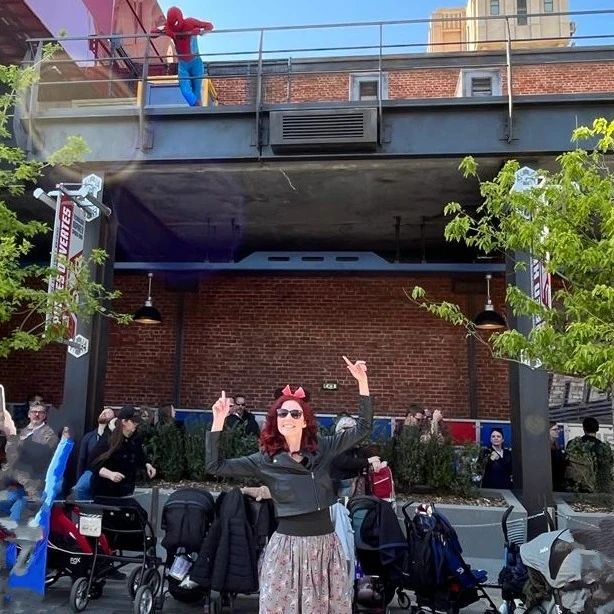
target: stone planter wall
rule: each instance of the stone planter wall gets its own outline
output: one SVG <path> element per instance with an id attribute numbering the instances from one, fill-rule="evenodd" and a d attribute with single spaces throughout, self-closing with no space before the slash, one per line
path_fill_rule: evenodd
<path id="1" fill-rule="evenodd" d="M 560 529 L 568 528 L 572 530 L 598 528 L 601 521 L 607 517 L 614 518 L 614 512 L 581 512 L 574 510 L 570 503 L 572 501 L 573 495 L 558 493 L 554 495 L 557 507 L 557 527 Z"/>

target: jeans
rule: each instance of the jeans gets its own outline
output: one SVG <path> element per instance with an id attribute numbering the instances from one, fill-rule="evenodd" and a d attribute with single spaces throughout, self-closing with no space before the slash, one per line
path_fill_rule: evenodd
<path id="1" fill-rule="evenodd" d="M 86 470 L 79 478 L 77 482 L 73 488 L 74 499 L 82 501 L 91 499 L 91 489 L 92 471 Z"/>
<path id="2" fill-rule="evenodd" d="M 190 106 L 199 106 L 201 103 L 202 84 L 204 75 L 204 65 L 201 57 L 195 57 L 189 61 L 179 60 L 178 67 L 179 87 L 185 99 Z"/>
<path id="3" fill-rule="evenodd" d="M 350 497 L 354 494 L 356 479 L 354 478 L 345 479 L 339 480 L 337 492 L 337 497 Z"/>
<path id="4" fill-rule="evenodd" d="M 19 522 L 26 504 L 26 493 L 23 487 L 20 486 L 3 491 L 4 497 L 0 498 L 0 516 L 9 516 L 10 520 L 17 522 Z"/>

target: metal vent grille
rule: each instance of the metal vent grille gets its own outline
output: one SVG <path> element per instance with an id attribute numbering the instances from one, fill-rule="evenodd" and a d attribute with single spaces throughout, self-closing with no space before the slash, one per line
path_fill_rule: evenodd
<path id="1" fill-rule="evenodd" d="M 297 111 L 281 111 L 271 112 L 270 117 L 271 123 L 270 140 L 273 150 L 307 150 L 322 149 L 326 150 L 373 149 L 377 143 L 377 109 L 368 108 L 352 109 Z"/>

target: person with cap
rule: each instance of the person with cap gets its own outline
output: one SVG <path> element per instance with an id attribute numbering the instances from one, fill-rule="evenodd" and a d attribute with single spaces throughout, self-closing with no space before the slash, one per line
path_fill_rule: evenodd
<path id="1" fill-rule="evenodd" d="M 131 496 L 134 492 L 138 470 L 144 467 L 149 479 L 154 479 L 157 470 L 147 461 L 142 441 L 136 434 L 137 429 L 141 421 L 140 417 L 133 405 L 126 405 L 120 409 L 117 415 L 116 427 L 108 438 L 99 441 L 90 454 L 88 461 L 88 467 L 92 472 L 92 480 L 91 484 L 92 496 L 121 497 Z"/>
<path id="2" fill-rule="evenodd" d="M 372 450 L 367 446 L 356 446 L 341 453 L 333 459 L 330 472 L 338 497 L 351 497 L 354 493 L 357 479 L 367 470 L 372 467 L 374 471 L 378 471 L 381 464 L 381 460 L 379 456 L 369 454 Z M 345 431 L 356 427 L 356 420 L 352 417 L 348 415 L 343 415 L 337 422 L 334 433 L 339 434 Z"/>

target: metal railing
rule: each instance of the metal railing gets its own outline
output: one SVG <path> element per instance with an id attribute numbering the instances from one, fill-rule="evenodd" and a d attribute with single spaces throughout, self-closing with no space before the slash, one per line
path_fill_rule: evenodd
<path id="1" fill-rule="evenodd" d="M 521 62 L 530 63 L 526 56 L 516 54 L 521 50 L 546 50 L 589 39 L 610 42 L 614 34 L 574 35 L 571 29 L 571 18 L 613 15 L 613 9 L 517 15 L 379 21 L 218 30 L 207 34 L 207 40 L 218 41 L 225 37 L 253 35 L 258 37 L 257 48 L 222 51 L 211 50 L 199 55 L 209 63 L 204 86 L 218 91 L 218 106 L 239 106 L 254 110 L 258 149 L 263 148 L 262 113 L 266 105 L 327 102 L 347 105 L 366 104 L 377 106 L 380 141 L 383 133 L 384 104 L 390 99 L 469 97 L 462 80 L 464 70 L 489 70 L 499 74 L 499 87 L 493 82 L 493 94 L 499 93 L 507 98 L 507 141 L 513 140 L 514 100 L 520 93 L 514 91 L 514 70 Z M 161 54 L 150 34 L 130 34 L 119 36 L 93 36 L 86 38 L 30 39 L 26 63 L 34 63 L 39 73 L 39 80 L 29 93 L 25 113 L 31 135 L 39 113 L 67 106 L 127 106 L 138 110 L 142 146 L 147 147 L 147 110 L 158 105 L 149 95 L 156 90 L 168 89 L 169 79 L 176 78 L 175 57 Z M 310 45 L 266 46 L 280 33 L 304 40 L 307 34 L 324 31 L 373 31 L 376 40 L 352 45 Z M 459 41 L 428 41 L 430 53 L 424 54 L 425 41 L 400 40 L 391 30 L 402 27 L 456 23 L 460 18 Z M 387 74 L 396 75 L 395 88 L 404 74 L 419 78 L 427 70 L 438 71 L 445 84 L 436 95 L 414 87 L 415 95 L 402 87 L 386 92 Z M 558 24 L 559 33 L 547 31 L 542 37 L 528 38 L 517 24 L 519 17 L 542 21 L 545 26 Z M 496 24 L 502 35 L 462 40 L 470 23 L 480 27 Z M 351 88 L 360 89 L 360 76 L 372 76 L 377 85 L 377 95 L 362 99 Z M 58 43 L 62 49 L 48 62 L 40 62 L 43 46 L 51 42 Z M 70 42 L 86 40 L 89 52 L 85 58 L 67 51 Z M 559 54 L 549 63 L 585 62 Z M 308 90 L 319 79 L 327 91 Z M 144 49 L 139 53 L 127 53 L 131 47 Z M 456 82 L 446 71 L 458 73 Z M 444 54 L 454 50 L 455 58 Z M 570 32 L 561 32 L 561 27 L 568 27 Z"/>

